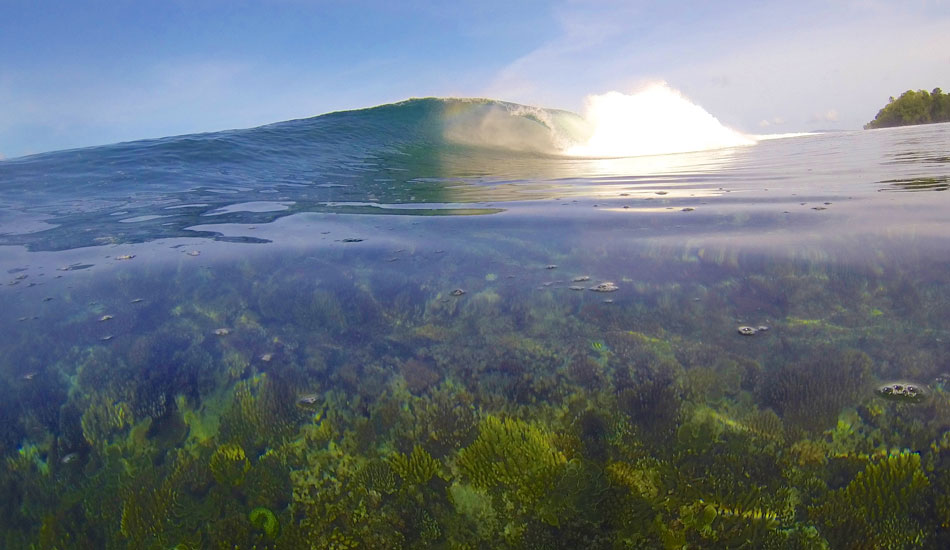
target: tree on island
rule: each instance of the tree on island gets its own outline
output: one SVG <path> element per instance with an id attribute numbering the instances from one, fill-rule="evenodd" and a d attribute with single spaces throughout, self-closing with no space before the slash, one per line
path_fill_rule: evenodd
<path id="1" fill-rule="evenodd" d="M 890 97 L 888 104 L 878 112 L 874 120 L 863 126 L 868 129 L 945 122 L 950 122 L 950 93 L 944 95 L 940 88 L 935 88 L 931 93 L 921 89 L 917 91 L 909 90 L 905 92 L 898 98 Z"/>

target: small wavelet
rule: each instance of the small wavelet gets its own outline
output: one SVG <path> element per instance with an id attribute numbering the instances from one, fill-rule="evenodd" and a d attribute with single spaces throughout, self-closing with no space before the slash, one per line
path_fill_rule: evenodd
<path id="1" fill-rule="evenodd" d="M 262 213 L 283 211 L 287 210 L 296 204 L 294 201 L 252 201 L 227 205 L 206 213 L 202 216 L 213 216 L 238 212 Z"/>
<path id="2" fill-rule="evenodd" d="M 570 156 L 589 157 L 628 157 L 691 152 L 752 145 L 756 143 L 755 139 L 724 126 L 713 116 L 664 82 L 651 84 L 635 94 L 624 94 L 616 91 L 588 96 L 585 117 L 593 129 L 590 138 L 584 143 L 568 147 L 564 152 Z"/>

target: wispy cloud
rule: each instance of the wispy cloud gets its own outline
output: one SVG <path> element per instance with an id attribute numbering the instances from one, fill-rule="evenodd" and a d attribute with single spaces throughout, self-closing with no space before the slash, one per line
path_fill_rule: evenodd
<path id="1" fill-rule="evenodd" d="M 811 122 L 830 122 L 834 123 L 839 122 L 840 116 L 837 110 L 833 109 L 828 110 L 820 113 L 815 113 L 810 119 Z"/>
<path id="2" fill-rule="evenodd" d="M 767 128 L 773 126 L 780 126 L 785 124 L 785 120 L 781 117 L 774 117 L 771 119 L 764 119 L 759 122 L 758 125 L 761 128 Z"/>
<path id="3" fill-rule="evenodd" d="M 578 109 L 585 95 L 614 89 L 625 91 L 646 80 L 663 79 L 728 124 L 749 130 L 766 122 L 771 126 L 782 120 L 787 130 L 807 130 L 818 121 L 842 128 L 858 128 L 873 116 L 888 97 L 909 88 L 928 88 L 950 81 L 950 5 L 920 2 L 897 5 L 885 2 L 819 3 L 805 0 L 803 5 L 757 4 L 729 7 L 692 15 L 684 5 L 656 9 L 641 3 L 611 3 L 592 10 L 588 2 L 566 2 L 560 9 L 560 37 L 512 61 L 485 89 L 493 97 Z M 658 17 L 657 9 L 681 10 L 673 17 Z M 640 24 L 645 21 L 654 23 L 653 27 Z"/>

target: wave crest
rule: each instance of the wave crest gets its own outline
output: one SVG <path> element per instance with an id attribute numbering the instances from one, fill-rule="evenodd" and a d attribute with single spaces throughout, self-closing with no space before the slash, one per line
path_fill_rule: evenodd
<path id="1" fill-rule="evenodd" d="M 690 152 L 751 145 L 757 142 L 752 138 L 726 127 L 701 107 L 691 102 L 664 82 L 650 84 L 640 91 L 629 95 L 614 91 L 605 94 L 588 96 L 585 118 L 592 127 L 592 136 L 584 143 L 568 148 L 565 153 L 572 156 L 595 157 L 625 157 Z"/>
<path id="2" fill-rule="evenodd" d="M 651 84 L 631 95 L 613 91 L 604 94 L 588 96 L 584 117 L 570 112 L 489 100 L 447 100 L 443 116 L 443 138 L 449 143 L 465 146 L 578 157 L 599 158 L 631 157 L 701 151 L 752 145 L 758 141 L 755 137 L 743 134 L 727 127 L 701 107 L 691 102 L 678 91 L 661 82 Z"/>

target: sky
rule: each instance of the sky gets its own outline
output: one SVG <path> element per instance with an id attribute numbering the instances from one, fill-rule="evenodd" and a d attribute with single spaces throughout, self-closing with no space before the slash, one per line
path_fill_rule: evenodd
<path id="1" fill-rule="evenodd" d="M 248 127 L 425 96 L 486 97 L 583 113 L 587 95 L 618 91 L 630 94 L 649 82 L 664 81 L 733 129 L 754 134 L 862 128 L 890 98 L 910 89 L 950 88 L 950 0 L 653 1 L 563 0 L 559 1 L 285 0 L 0 0 L 0 158 L 154 137 Z"/>

